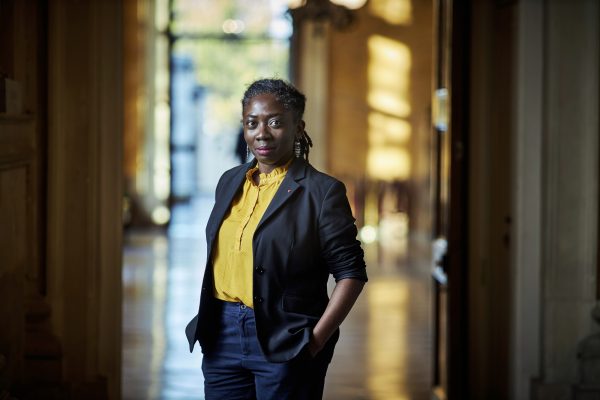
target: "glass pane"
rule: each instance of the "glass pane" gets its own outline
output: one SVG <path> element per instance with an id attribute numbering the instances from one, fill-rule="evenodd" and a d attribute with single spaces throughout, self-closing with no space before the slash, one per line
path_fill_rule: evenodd
<path id="1" fill-rule="evenodd" d="M 180 182 L 189 182 L 193 175 L 198 183 L 194 186 L 201 192 L 211 192 L 221 172 L 239 163 L 240 159 L 235 153 L 246 153 L 238 144 L 241 128 L 241 97 L 248 84 L 261 77 L 280 77 L 288 80 L 289 41 L 292 31 L 291 19 L 287 13 L 287 0 L 173 0 L 170 27 L 174 40 L 171 49 L 171 101 L 173 120 L 172 144 L 173 151 L 191 151 L 195 153 L 196 163 L 173 162 L 173 175 Z M 187 190 L 194 185 L 185 184 Z"/>
<path id="2" fill-rule="evenodd" d="M 287 8 L 286 0 L 234 0 L 226 1 L 204 0 L 173 0 L 173 19 L 171 27 L 172 31 L 175 35 L 190 34 L 223 34 L 223 25 L 225 21 L 230 20 L 242 21 L 243 27 L 242 35 L 251 36 L 290 37 L 291 31 L 290 24 L 282 24 L 282 19 L 286 18 L 285 12 Z"/>
<path id="3" fill-rule="evenodd" d="M 174 46 L 173 57 L 180 59 L 188 59 L 194 67 L 197 84 L 202 87 L 204 94 L 205 114 L 206 118 L 203 122 L 204 131 L 208 134 L 216 135 L 238 130 L 240 126 L 241 110 L 240 104 L 241 96 L 247 85 L 257 78 L 276 76 L 287 78 L 289 46 L 288 42 L 272 41 L 236 41 L 206 40 L 199 41 L 187 40 L 178 40 Z"/>
<path id="4" fill-rule="evenodd" d="M 289 42 L 285 40 L 269 40 L 178 39 L 174 44 L 172 52 L 172 82 L 179 83 L 173 87 L 173 114 L 192 119 L 185 129 L 194 129 L 195 141 L 198 147 L 198 158 L 197 169 L 198 188 L 202 191 L 211 191 L 221 172 L 239 163 L 235 150 L 238 136 L 241 129 L 241 97 L 247 85 L 258 78 L 278 76 L 284 79 L 288 79 Z M 188 99 L 192 98 L 188 93 L 196 93 L 194 100 L 185 100 L 190 104 L 187 113 L 175 106 L 181 102 L 176 98 L 181 95 Z M 184 136 L 174 131 L 175 142 L 184 141 Z M 176 116 L 173 127 L 179 127 Z M 191 144 L 194 140 L 185 139 Z M 187 90 L 183 86 L 190 86 Z"/>

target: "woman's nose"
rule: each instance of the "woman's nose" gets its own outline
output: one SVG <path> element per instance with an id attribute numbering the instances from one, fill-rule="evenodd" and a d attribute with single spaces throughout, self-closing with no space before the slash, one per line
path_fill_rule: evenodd
<path id="1" fill-rule="evenodd" d="M 268 125 L 264 123 L 260 123 L 257 128 L 257 132 L 256 137 L 258 139 L 263 139 L 269 137 L 270 133 L 268 127 Z"/>

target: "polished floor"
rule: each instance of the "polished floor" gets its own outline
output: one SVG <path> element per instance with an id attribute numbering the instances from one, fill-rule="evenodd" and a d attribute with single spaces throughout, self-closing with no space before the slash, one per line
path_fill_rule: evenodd
<path id="1" fill-rule="evenodd" d="M 197 308 L 205 255 L 204 225 L 212 206 L 210 198 L 199 198 L 189 204 L 174 207 L 171 226 L 167 232 L 128 232 L 125 239 L 123 280 L 124 284 L 123 343 L 123 398 L 127 400 L 166 399 L 203 399 L 203 389 L 200 351 L 189 352 L 184 333 L 185 324 L 194 315 Z M 370 280 L 355 307 L 341 328 L 342 332 L 327 378 L 324 398 L 330 400 L 422 400 L 430 398 L 432 346 L 431 327 L 431 296 L 430 279 L 426 263 L 408 259 L 397 251 L 398 246 L 386 248 L 375 243 L 365 247 Z"/>

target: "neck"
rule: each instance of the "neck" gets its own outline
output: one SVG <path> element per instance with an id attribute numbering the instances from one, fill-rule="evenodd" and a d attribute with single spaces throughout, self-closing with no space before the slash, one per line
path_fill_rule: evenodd
<path id="1" fill-rule="evenodd" d="M 285 165 L 292 160 L 294 156 L 292 155 L 291 157 L 287 159 L 283 162 L 278 164 L 262 164 L 261 162 L 257 162 L 257 166 L 260 173 L 268 174 L 272 172 L 275 168 L 281 167 Z"/>

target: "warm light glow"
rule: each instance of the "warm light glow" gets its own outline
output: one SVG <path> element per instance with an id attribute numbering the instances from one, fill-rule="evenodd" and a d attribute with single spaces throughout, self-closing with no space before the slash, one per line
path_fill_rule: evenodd
<path id="1" fill-rule="evenodd" d="M 389 89 L 382 90 L 374 90 L 369 93 L 367 100 L 372 107 L 385 112 L 399 116 L 408 116 L 410 113 L 410 106 L 407 101 L 396 94 L 389 91 Z"/>
<path id="2" fill-rule="evenodd" d="M 290 9 L 295 9 L 300 7 L 306 4 L 306 0 L 288 0 L 287 4 Z"/>
<path id="3" fill-rule="evenodd" d="M 360 239 L 363 243 L 368 244 L 375 242 L 378 238 L 377 228 L 373 226 L 369 225 L 368 225 L 361 228 L 359 233 Z"/>
<path id="4" fill-rule="evenodd" d="M 385 249 L 387 257 L 394 257 L 398 259 L 407 253 L 408 246 L 409 219 L 407 214 L 402 212 L 393 212 L 382 215 L 379 226 L 380 237 L 379 241 L 381 248 Z"/>
<path id="5" fill-rule="evenodd" d="M 168 208 L 164 206 L 159 206 L 153 210 L 152 215 L 152 219 L 155 224 L 159 225 L 163 225 L 170 221 L 170 212 Z"/>
<path id="6" fill-rule="evenodd" d="M 154 167 L 153 176 L 154 196 L 160 200 L 167 200 L 170 194 L 170 168 L 169 133 L 170 109 L 167 103 L 160 102 L 156 105 L 154 117 L 155 133 L 154 137 L 155 141 Z"/>
<path id="7" fill-rule="evenodd" d="M 164 204 L 170 195 L 170 120 L 169 87 L 170 78 L 169 73 L 169 43 L 166 37 L 161 36 L 156 40 L 155 51 L 155 55 L 156 69 L 154 75 L 154 92 L 153 129 L 152 139 L 148 143 L 152 151 L 149 166 L 152 183 L 152 192 L 155 198 L 153 204 Z"/>
<path id="8" fill-rule="evenodd" d="M 409 99 L 409 92 L 411 61 L 411 53 L 409 48 L 400 42 L 377 35 L 373 35 L 368 40 L 368 45 L 370 60 L 368 68 L 369 92 L 367 100 L 370 106 L 378 110 L 400 117 L 407 117 L 411 111 Z"/>
<path id="9" fill-rule="evenodd" d="M 367 2 L 367 0 L 328 0 L 332 3 L 345 7 L 349 9 L 354 10 L 358 9 L 364 6 Z M 287 4 L 290 9 L 295 9 L 300 7 L 306 5 L 307 0 L 287 0 Z"/>
<path id="10" fill-rule="evenodd" d="M 343 6 L 349 9 L 358 9 L 362 7 L 366 4 L 367 0 L 329 0 L 333 3 L 338 5 Z"/>
<path id="11" fill-rule="evenodd" d="M 369 149 L 367 156 L 367 168 L 369 175 L 373 178 L 386 181 L 401 180 L 406 180 L 410 177 L 411 159 L 407 149 L 389 146 L 374 146 Z"/>
<path id="12" fill-rule="evenodd" d="M 223 22 L 222 28 L 224 33 L 229 34 L 239 34 L 244 31 L 245 27 L 245 25 L 243 21 L 239 20 L 236 20 L 228 19 Z"/>
<path id="13" fill-rule="evenodd" d="M 402 145 L 408 143 L 411 135 L 411 125 L 403 119 L 396 118 L 377 112 L 371 112 L 368 117 L 369 133 L 369 142 L 373 145 L 383 145 L 387 143 Z"/>
<path id="14" fill-rule="evenodd" d="M 390 85 L 394 85 L 394 89 L 400 90 L 404 92 L 408 90 L 410 84 L 409 79 L 400 68 L 410 67 L 410 62 L 405 61 L 410 58 L 410 53 L 399 55 L 403 53 L 398 52 L 397 54 L 380 54 L 380 57 L 377 63 L 371 64 L 368 71 L 368 77 L 369 81 L 382 86 Z M 378 51 L 376 44 L 373 44 L 374 52 Z M 399 48 L 400 52 L 404 52 L 405 48 Z"/>
<path id="15" fill-rule="evenodd" d="M 407 46 L 397 41 L 373 34 L 368 40 L 369 57 L 368 74 L 369 89 L 367 96 L 367 101 L 372 110 L 368 117 L 368 134 L 367 167 L 368 175 L 372 178 L 385 181 L 406 180 L 410 178 L 411 166 L 411 158 L 408 148 L 412 131 L 411 124 L 406 119 L 411 115 L 410 92 L 411 51 Z"/>
<path id="16" fill-rule="evenodd" d="M 369 4 L 370 6 L 370 10 L 373 15 L 381 18 L 390 24 L 395 25 L 408 25 L 412 23 L 412 5 L 411 0 L 370 0 Z"/>
<path id="17" fill-rule="evenodd" d="M 169 23 L 169 0 L 156 0 L 155 5 L 155 26 L 158 32 L 162 32 L 166 31 L 168 27 Z"/>
<path id="18" fill-rule="evenodd" d="M 368 371 L 366 380 L 369 393 L 369 398 L 377 400 L 406 400 L 410 398 L 404 389 L 403 383 L 398 377 L 398 371 L 407 371 L 410 367 L 406 362 L 409 350 L 406 346 L 406 333 L 409 329 L 406 325 L 410 322 L 407 316 L 409 288 L 408 281 L 397 278 L 391 278 L 383 280 L 374 280 L 369 283 L 368 302 L 369 312 L 367 343 L 367 364 L 365 370 Z"/>

